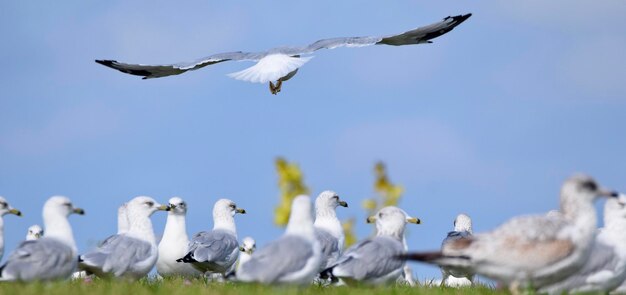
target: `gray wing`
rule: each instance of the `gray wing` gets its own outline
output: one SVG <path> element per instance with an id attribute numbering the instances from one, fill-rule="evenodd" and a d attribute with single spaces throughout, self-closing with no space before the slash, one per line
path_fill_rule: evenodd
<path id="1" fill-rule="evenodd" d="M 322 49 L 331 49 L 341 47 L 358 47 L 382 44 L 399 46 L 412 44 L 431 43 L 430 40 L 440 36 L 450 31 L 470 17 L 471 13 L 466 15 L 451 16 L 444 18 L 442 21 L 408 31 L 400 34 L 385 36 L 353 37 L 346 37 L 323 39 L 303 47 L 280 47 L 271 49 L 266 52 L 250 53 L 252 52 L 232 52 L 215 54 L 191 63 L 183 63 L 164 65 L 127 64 L 113 60 L 96 60 L 96 62 L 108 67 L 115 69 L 128 74 L 141 76 L 145 79 L 156 78 L 181 74 L 188 71 L 196 70 L 209 65 L 232 60 L 240 61 L 244 60 L 257 61 L 269 54 L 278 53 L 293 56 L 312 53 L 317 50 Z"/>
<path id="2" fill-rule="evenodd" d="M 70 276 L 75 269 L 78 260 L 70 247 L 56 240 L 49 238 L 44 238 L 37 240 L 22 242 L 18 247 L 9 257 L 7 261 L 0 270 L 0 275 L 3 280 L 20 280 L 24 281 L 64 279 Z"/>
<path id="3" fill-rule="evenodd" d="M 230 52 L 229 52 L 227 53 L 221 53 L 212 55 L 193 62 L 164 65 L 155 65 L 129 64 L 120 62 L 113 60 L 96 60 L 96 62 L 103 65 L 131 75 L 143 76 L 143 79 L 157 78 L 162 77 L 181 74 L 185 72 L 199 69 L 206 66 L 222 62 L 233 60 L 239 61 L 246 60 L 256 61 L 263 57 L 265 53 Z"/>
<path id="4" fill-rule="evenodd" d="M 188 254 L 183 258 L 182 262 L 195 263 L 207 263 L 210 265 L 216 265 L 222 268 L 227 268 L 231 266 L 234 261 L 233 253 L 239 254 L 234 250 L 238 249 L 238 243 L 236 237 L 229 232 L 218 230 L 213 230 L 213 231 L 197 233 L 192 239 L 189 244 L 188 250 L 189 250 Z"/>
<path id="5" fill-rule="evenodd" d="M 615 278 L 620 275 L 617 267 L 621 259 L 616 253 L 614 247 L 596 240 L 593 246 L 591 254 L 585 264 L 581 269 L 564 280 L 558 283 L 541 289 L 540 292 L 556 293 L 560 293 L 568 291 L 574 291 L 580 287 L 582 292 L 603 291 L 610 291 L 619 286 L 620 282 L 616 282 L 612 285 L 607 283 L 612 280 L 615 281 Z"/>
<path id="6" fill-rule="evenodd" d="M 458 232 L 460 231 L 452 231 L 447 234 L 446 238 L 442 241 L 442 248 L 446 245 L 455 241 L 462 239 L 466 239 L 471 237 L 471 233 L 464 231 Z"/>
<path id="7" fill-rule="evenodd" d="M 308 261 L 313 255 L 313 249 L 311 243 L 297 236 L 284 236 L 279 239 L 271 243 L 254 253 L 249 261 L 242 265 L 237 276 L 246 281 L 254 281 L 264 283 L 276 283 L 283 277 L 303 269 Z"/>
<path id="8" fill-rule="evenodd" d="M 457 26 L 469 18 L 472 14 L 464 14 L 466 15 L 449 16 L 438 22 L 411 30 L 400 34 L 385 36 L 353 37 L 349 37 L 325 39 L 320 40 L 309 45 L 300 52 L 288 52 L 291 54 L 300 54 L 311 53 L 320 49 L 332 49 L 340 47 L 360 47 L 374 45 L 381 45 L 381 44 L 398 46 L 405 45 L 428 43 L 432 43 L 430 40 L 440 36 L 452 30 Z"/>
<path id="9" fill-rule="evenodd" d="M 450 231 L 442 242 L 441 248 L 443 248 L 454 243 L 463 242 L 462 240 L 469 242 L 472 236 L 472 234 L 466 231 Z M 471 278 L 473 275 L 473 273 L 463 268 L 458 268 L 448 267 L 442 266 L 441 269 L 444 275 L 452 275 L 459 278 L 464 277 Z"/>
<path id="10" fill-rule="evenodd" d="M 329 266 L 333 264 L 340 254 L 339 245 L 339 241 L 333 236 L 328 232 L 322 229 L 315 228 L 315 236 L 320 245 L 321 255 L 320 271 L 326 270 Z"/>
<path id="11" fill-rule="evenodd" d="M 123 235 L 113 235 L 101 243 L 99 247 L 88 253 L 81 255 L 80 260 L 80 268 L 92 272 L 100 276 L 111 274 L 117 277 L 124 275 L 128 271 L 132 269 L 137 264 L 151 258 L 152 250 L 151 244 L 145 241 Z"/>
<path id="12" fill-rule="evenodd" d="M 385 237 L 374 237 L 376 238 L 367 239 L 352 246 L 342 255 L 333 268 L 332 274 L 340 278 L 350 278 L 359 281 L 383 277 L 391 272 L 396 271 L 404 266 L 404 262 L 394 257 L 401 254 L 405 251 L 401 242 Z"/>

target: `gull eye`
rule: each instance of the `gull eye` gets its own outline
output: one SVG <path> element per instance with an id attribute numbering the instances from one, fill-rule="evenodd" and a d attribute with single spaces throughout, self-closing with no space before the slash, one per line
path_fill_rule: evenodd
<path id="1" fill-rule="evenodd" d="M 148 201 L 144 203 L 146 204 L 146 205 L 150 207 L 154 206 L 154 202 L 150 201 Z"/>
<path id="2" fill-rule="evenodd" d="M 334 198 L 332 199 L 339 200 L 339 196 L 336 195 L 332 197 Z"/>
<path id="3" fill-rule="evenodd" d="M 182 206 L 180 207 L 185 206 L 186 206 L 186 203 L 185 202 L 181 202 L 180 204 L 179 202 L 179 206 Z"/>
<path id="4" fill-rule="evenodd" d="M 3 208 L 7 208 L 8 206 L 9 205 L 5 202 L 0 202 L 0 206 Z"/>
<path id="5" fill-rule="evenodd" d="M 592 191 L 596 191 L 598 188 L 597 184 L 593 181 L 589 180 L 582 183 L 581 186 L 583 189 Z"/>
<path id="6" fill-rule="evenodd" d="M 70 203 L 65 203 L 64 206 L 68 207 L 72 207 L 72 204 Z"/>
<path id="7" fill-rule="evenodd" d="M 379 218 L 383 218 L 384 214 L 383 213 L 379 213 Z"/>
<path id="8" fill-rule="evenodd" d="M 234 204 L 230 204 L 229 207 L 233 209 L 237 208 L 236 207 L 236 205 Z"/>

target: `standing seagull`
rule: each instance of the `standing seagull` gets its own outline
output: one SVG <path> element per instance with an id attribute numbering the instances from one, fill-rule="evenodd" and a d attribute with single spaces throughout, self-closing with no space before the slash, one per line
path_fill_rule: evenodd
<path id="1" fill-rule="evenodd" d="M 590 256 L 585 265 L 573 274 L 564 280 L 552 285 L 541 288 L 538 292 L 552 294 L 575 293 L 606 293 L 618 287 L 626 278 L 626 195 L 620 194 L 620 198 L 607 200 L 604 209 L 604 228 L 600 229 L 592 248 Z"/>
<path id="2" fill-rule="evenodd" d="M 257 282 L 265 284 L 287 284 L 306 285 L 311 283 L 318 274 L 321 257 L 320 246 L 315 238 L 313 222 L 311 201 L 308 196 L 300 195 L 293 200 L 288 224 L 283 236 L 255 252 L 247 263 L 243 264 L 236 275 L 238 280 L 246 282 Z"/>
<path id="3" fill-rule="evenodd" d="M 26 241 L 35 240 L 39 239 L 44 236 L 44 231 L 42 227 L 38 225 L 33 225 L 28 228 L 28 229 L 26 237 Z"/>
<path id="4" fill-rule="evenodd" d="M 232 52 L 215 54 L 190 63 L 182 63 L 167 65 L 153 65 L 131 64 L 122 63 L 114 60 L 96 60 L 96 62 L 122 72 L 143 77 L 143 79 L 155 78 L 181 74 L 187 71 L 196 70 L 209 65 L 232 60 L 237 61 L 254 61 L 255 65 L 239 72 L 229 74 L 230 77 L 240 80 L 256 83 L 269 83 L 270 93 L 275 94 L 281 91 L 282 82 L 287 81 L 295 75 L 300 67 L 312 58 L 311 54 L 320 49 L 332 49 L 340 47 L 361 47 L 373 45 L 391 45 L 396 46 L 417 44 L 432 43 L 431 39 L 438 37 L 450 31 L 470 17 L 471 13 L 457 16 L 449 16 L 438 22 L 395 35 L 359 37 L 346 37 L 323 39 L 306 46 L 294 47 L 277 47 L 264 52 Z"/>
<path id="5" fill-rule="evenodd" d="M 337 206 L 348 207 L 347 202 L 340 200 L 338 195 L 332 191 L 324 191 L 316 198 L 315 205 L 316 218 L 314 224 L 315 236 L 321 247 L 321 261 L 319 269 L 320 273 L 335 263 L 343 251 L 345 237 L 342 226 L 336 215 Z"/>
<path id="6" fill-rule="evenodd" d="M 331 268 L 332 275 L 341 279 L 349 285 L 353 285 L 360 282 L 368 284 L 385 284 L 397 281 L 403 274 L 405 263 L 394 258 L 398 255 L 405 253 L 404 238 L 404 233 L 407 222 L 417 224 L 421 223 L 420 219 L 409 217 L 402 209 L 392 206 L 381 208 L 374 216 L 367 217 L 367 223 L 375 223 L 377 231 L 376 236 L 371 238 L 366 239 L 350 247 L 345 252 Z"/>
<path id="7" fill-rule="evenodd" d="M 7 281 L 43 281 L 67 279 L 77 268 L 77 249 L 70 224 L 67 218 L 72 213 L 83 215 L 85 210 L 73 206 L 72 202 L 67 197 L 53 196 L 45 204 L 43 210 L 43 219 L 46 232 L 46 236 L 37 240 L 23 242 L 13 251 L 8 260 L 0 269 L 0 280 Z"/>
<path id="8" fill-rule="evenodd" d="M 567 179 L 561 189 L 560 199 L 562 216 L 537 215 L 516 217 L 490 232 L 476 234 L 466 239 L 462 239 L 448 244 L 440 252 L 410 253 L 403 258 L 468 270 L 495 280 L 506 286 L 514 293 L 518 292 L 520 287 L 531 287 L 538 288 L 555 283 L 567 277 L 583 266 L 589 256 L 596 230 L 596 214 L 593 202 L 598 197 L 618 197 L 617 193 L 601 188 L 590 176 L 578 175 Z"/>
<path id="9" fill-rule="evenodd" d="M 213 210 L 213 215 L 214 225 L 213 230 L 200 232 L 195 235 L 190 242 L 185 256 L 177 260 L 178 262 L 191 263 L 192 266 L 203 273 L 214 273 L 224 279 L 228 273 L 232 271 L 239 254 L 239 247 L 237 239 L 237 233 L 234 218 L 236 213 L 245 214 L 245 210 L 238 207 L 233 201 L 226 199 L 220 199 L 215 204 Z"/>
<path id="10" fill-rule="evenodd" d="M 4 252 L 4 221 L 3 217 L 7 214 L 13 214 L 17 216 L 21 216 L 21 212 L 20 211 L 16 209 L 11 207 L 8 203 L 5 198 L 0 196 L 0 260 L 2 259 Z"/>
<path id="11" fill-rule="evenodd" d="M 174 197 L 169 200 L 170 211 L 169 211 L 163 235 L 158 247 L 158 259 L 156 265 L 158 274 L 162 276 L 176 276 L 193 277 L 202 276 L 201 272 L 197 270 L 189 264 L 176 262 L 176 260 L 186 254 L 189 241 L 186 229 L 186 222 L 187 204 L 180 197 Z"/>
<path id="12" fill-rule="evenodd" d="M 158 254 L 155 237 L 150 216 L 155 212 L 161 210 L 166 211 L 170 210 L 168 206 L 158 204 L 154 199 L 144 196 L 140 196 L 133 199 L 127 204 L 126 208 L 129 224 L 129 228 L 126 233 L 113 235 L 104 240 L 97 248 L 87 253 L 80 256 L 80 268 L 101 277 L 109 277 L 124 278 L 135 280 L 145 276 L 152 268 L 156 262 Z"/>
<path id="13" fill-rule="evenodd" d="M 237 272 L 241 267 L 242 265 L 246 263 L 250 260 L 252 255 L 256 249 L 256 243 L 254 239 L 250 237 L 246 237 L 242 240 L 242 244 L 239 248 L 240 252 L 239 259 L 237 266 Z"/>
<path id="14" fill-rule="evenodd" d="M 442 241 L 442 249 L 446 247 L 446 246 L 459 240 L 466 240 L 470 238 L 473 232 L 472 227 L 472 220 L 467 214 L 459 214 L 454 221 L 454 230 L 448 233 L 447 237 Z M 443 284 L 449 287 L 454 287 L 471 286 L 473 283 L 473 273 L 448 267 L 441 267 L 442 275 L 442 284 Z"/>

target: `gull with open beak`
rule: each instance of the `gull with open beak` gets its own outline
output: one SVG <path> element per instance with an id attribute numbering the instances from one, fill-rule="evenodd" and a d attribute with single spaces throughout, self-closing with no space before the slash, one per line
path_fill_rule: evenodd
<path id="1" fill-rule="evenodd" d="M 144 196 L 139 196 L 127 203 L 126 209 L 129 225 L 128 231 L 122 234 L 116 234 L 107 238 L 95 249 L 87 253 L 80 256 L 80 268 L 99 277 L 111 277 L 135 280 L 142 278 L 152 269 L 156 262 L 158 254 L 157 246 L 150 216 L 157 211 L 169 211 L 170 207 L 166 205 L 162 205 L 158 203 L 152 198 Z"/>
<path id="2" fill-rule="evenodd" d="M 0 196 L 0 260 L 2 259 L 4 252 L 4 216 L 8 214 L 12 214 L 17 216 L 21 216 L 22 215 L 20 211 L 14 208 L 9 205 L 5 198 Z"/>
<path id="3" fill-rule="evenodd" d="M 420 224 L 421 220 L 417 218 L 408 216 L 402 209 L 392 206 L 388 206 L 383 208 L 374 215 L 367 218 L 367 223 L 375 223 L 377 231 L 376 236 L 364 240 L 350 247 L 338 260 L 330 269 L 332 275 L 342 280 L 349 285 L 353 285 L 358 283 L 373 284 L 385 284 L 394 282 L 402 276 L 404 270 L 405 262 L 393 258 L 405 252 L 404 232 L 407 223 Z"/>
<path id="4" fill-rule="evenodd" d="M 77 268 L 77 249 L 68 219 L 68 215 L 75 214 L 83 215 L 85 210 L 74 207 L 69 198 L 61 196 L 53 196 L 44 204 L 43 213 L 43 219 L 46 232 L 46 236 L 38 240 L 24 241 L 13 252 L 5 264 L 0 269 L 0 280 L 7 281 L 46 281 L 67 279 Z"/>
<path id="5" fill-rule="evenodd" d="M 234 201 L 226 199 L 220 199 L 215 204 L 213 210 L 213 217 L 214 225 L 212 231 L 203 231 L 194 235 L 190 242 L 185 256 L 178 258 L 176 262 L 189 263 L 197 270 L 205 274 L 215 274 L 217 279 L 221 280 L 225 279 L 227 274 L 234 270 L 235 264 L 239 255 L 239 247 L 237 239 L 237 234 L 234 216 L 237 214 L 246 214 L 245 210 L 237 207 Z"/>

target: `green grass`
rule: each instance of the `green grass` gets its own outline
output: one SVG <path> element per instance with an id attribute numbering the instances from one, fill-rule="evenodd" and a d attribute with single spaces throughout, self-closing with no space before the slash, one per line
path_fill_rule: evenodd
<path id="1" fill-rule="evenodd" d="M 417 286 L 419 287 L 399 286 L 373 287 L 331 287 L 311 286 L 305 287 L 283 286 L 266 286 L 254 284 L 230 283 L 207 283 L 201 280 L 187 281 L 177 278 L 160 281 L 143 280 L 136 282 L 113 281 L 96 279 L 90 282 L 76 281 L 45 283 L 26 283 L 4 282 L 0 283 L 0 294 L 18 294 L 22 295 L 35 294 L 45 294 L 49 295 L 60 294 L 88 294 L 92 295 L 105 294 L 126 294 L 139 295 L 166 294 L 170 295 L 219 294 L 229 295 L 240 294 L 261 294 L 306 295 L 310 294 L 337 295 L 359 295 L 382 294 L 394 295 L 413 294 L 439 295 L 450 294 L 506 294 L 484 286 L 478 286 L 458 289 L 452 288 Z"/>

